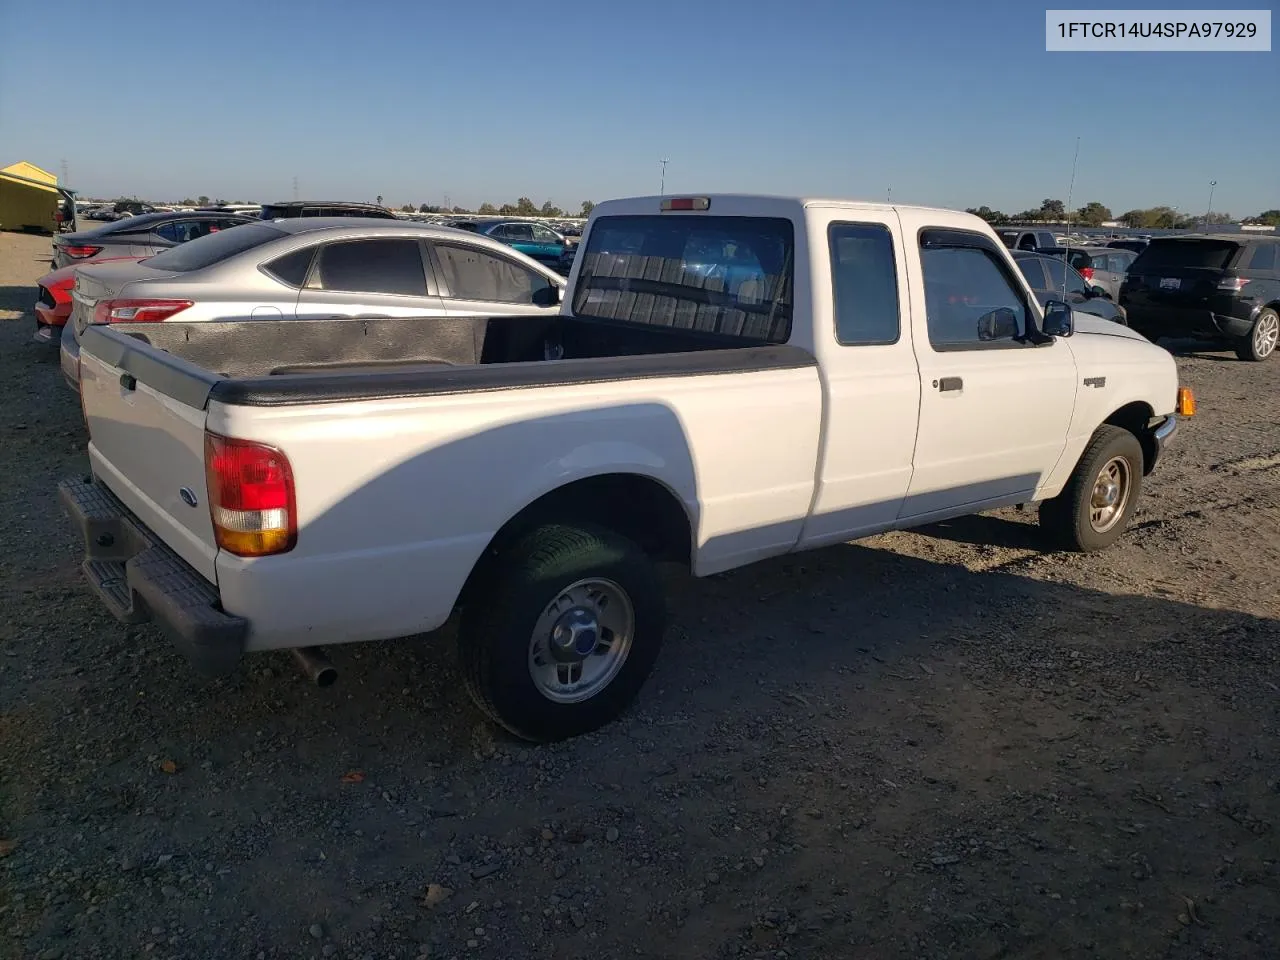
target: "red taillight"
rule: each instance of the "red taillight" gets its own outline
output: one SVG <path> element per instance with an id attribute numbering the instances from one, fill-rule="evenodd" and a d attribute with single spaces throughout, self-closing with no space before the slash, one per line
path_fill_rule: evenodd
<path id="1" fill-rule="evenodd" d="M 205 460 L 207 489 L 216 542 L 220 548 L 240 556 L 253 557 L 287 552 L 295 545 L 297 536 L 295 499 L 292 472 L 286 456 L 278 449 L 262 444 L 205 433 Z"/>
<path id="2" fill-rule="evenodd" d="M 1080 268 L 1080 275 L 1086 280 L 1093 280 L 1094 268 L 1090 266 Z"/>
<path id="3" fill-rule="evenodd" d="M 101 246 L 81 245 L 65 245 L 60 249 L 68 256 L 74 259 L 81 259 L 95 256 L 103 249 Z"/>
<path id="4" fill-rule="evenodd" d="M 1224 277 L 1218 282 L 1217 287 L 1218 290 L 1238 293 L 1251 281 L 1247 278 L 1233 277 Z"/>
<path id="5" fill-rule="evenodd" d="M 93 324 L 105 324 L 125 322 L 159 322 L 169 319 L 178 313 L 192 306 L 192 301 L 167 299 L 113 299 L 99 301 L 94 308 Z"/>

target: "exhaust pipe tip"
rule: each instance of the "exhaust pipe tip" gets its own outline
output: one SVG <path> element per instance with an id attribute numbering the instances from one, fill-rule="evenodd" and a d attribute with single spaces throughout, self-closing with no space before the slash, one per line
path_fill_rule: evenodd
<path id="1" fill-rule="evenodd" d="M 293 648 L 291 652 L 304 675 L 315 685 L 322 688 L 331 686 L 337 681 L 337 671 L 323 651 L 318 648 Z"/>

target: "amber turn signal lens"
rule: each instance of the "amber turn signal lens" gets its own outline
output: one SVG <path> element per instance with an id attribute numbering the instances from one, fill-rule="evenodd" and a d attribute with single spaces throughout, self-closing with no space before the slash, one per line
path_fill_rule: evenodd
<path id="1" fill-rule="evenodd" d="M 1177 392 L 1177 396 L 1176 411 L 1179 416 L 1188 417 L 1194 416 L 1196 412 L 1196 401 L 1193 393 L 1191 389 L 1186 387 L 1180 387 Z"/>

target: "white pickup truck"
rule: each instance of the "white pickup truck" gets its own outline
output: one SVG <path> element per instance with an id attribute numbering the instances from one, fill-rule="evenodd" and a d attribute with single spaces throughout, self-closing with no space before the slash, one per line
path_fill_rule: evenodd
<path id="1" fill-rule="evenodd" d="M 680 561 L 701 577 L 774 556 L 1008 505 L 1037 503 L 1051 541 L 1067 549 L 1099 550 L 1122 534 L 1164 445 L 1193 404 L 1168 353 L 1127 329 L 1051 302 L 1044 313 L 1002 244 L 980 219 L 953 211 L 857 202 L 719 195 L 615 200 L 594 208 L 559 316 L 91 325 L 81 340 L 80 377 L 93 477 L 63 482 L 60 496 L 85 537 L 87 579 L 119 618 L 156 621 L 197 666 L 225 671 L 247 651 L 290 648 L 314 668 L 319 645 L 409 636 L 440 628 L 456 610 L 462 671 L 477 703 L 497 722 L 532 741 L 569 737 L 610 721 L 632 701 L 654 664 L 664 632 L 664 603 L 654 562 Z"/>

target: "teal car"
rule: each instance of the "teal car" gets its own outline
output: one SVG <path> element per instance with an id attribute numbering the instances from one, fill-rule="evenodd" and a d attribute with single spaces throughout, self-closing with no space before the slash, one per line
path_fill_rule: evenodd
<path id="1" fill-rule="evenodd" d="M 493 220 L 489 221 L 471 221 L 455 225 L 490 237 L 514 248 L 536 260 L 552 266 L 558 266 L 565 252 L 566 244 L 563 236 L 540 223 L 517 220 Z"/>

